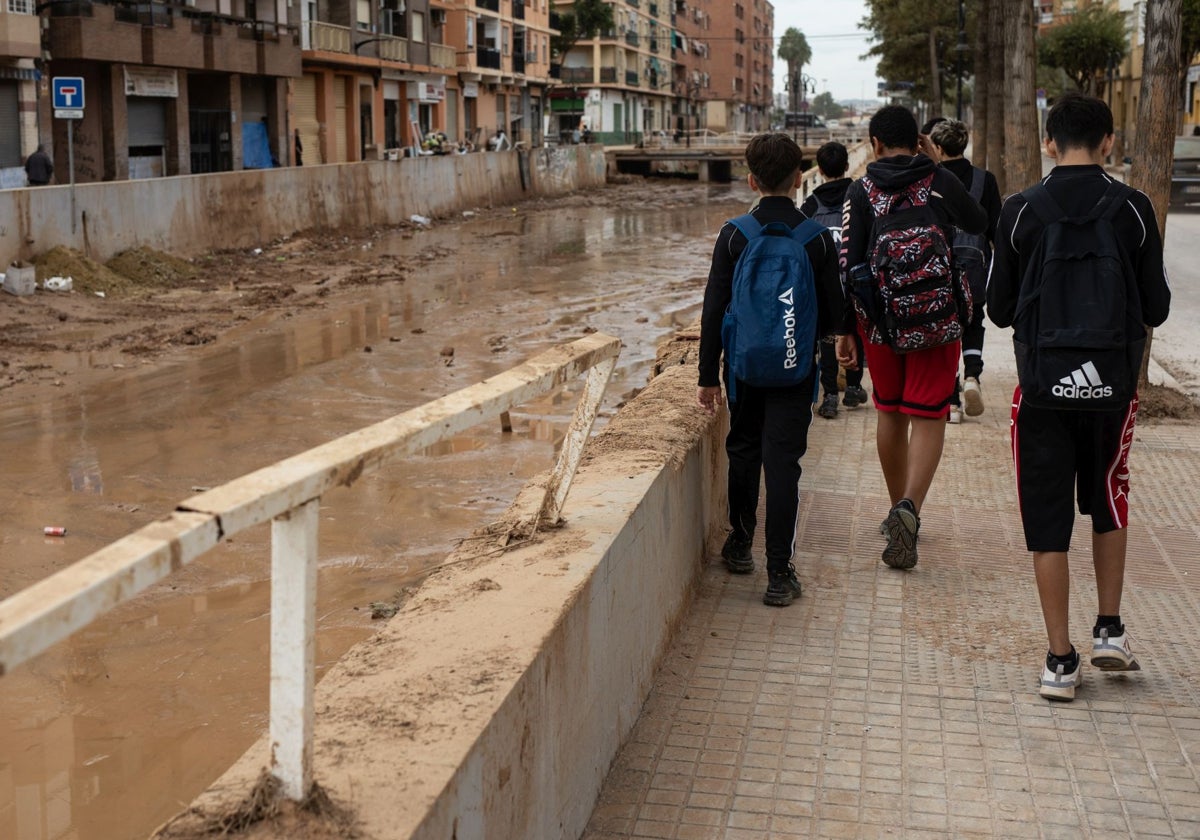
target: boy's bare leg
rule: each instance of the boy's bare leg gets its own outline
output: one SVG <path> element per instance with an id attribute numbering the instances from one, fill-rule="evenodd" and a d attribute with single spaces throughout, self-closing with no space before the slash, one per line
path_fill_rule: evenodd
<path id="1" fill-rule="evenodd" d="M 905 496 L 909 456 L 909 416 L 898 412 L 882 412 L 877 412 L 877 448 L 880 463 L 892 506 Z"/>
<path id="2" fill-rule="evenodd" d="M 1050 652 L 1057 656 L 1064 657 L 1070 655 L 1071 647 L 1069 631 L 1069 569 L 1067 552 L 1033 552 L 1035 577 L 1048 638 Z"/>
<path id="3" fill-rule="evenodd" d="M 930 488 L 942 455 L 945 437 L 946 423 L 944 418 L 911 417 L 911 432 L 908 443 L 906 480 L 902 496 L 911 500 L 919 514 Z"/>
<path id="4" fill-rule="evenodd" d="M 1110 616 L 1120 615 L 1127 544 L 1127 529 L 1123 528 L 1101 534 L 1093 533 L 1092 537 L 1093 557 L 1098 599 L 1098 614 Z"/>

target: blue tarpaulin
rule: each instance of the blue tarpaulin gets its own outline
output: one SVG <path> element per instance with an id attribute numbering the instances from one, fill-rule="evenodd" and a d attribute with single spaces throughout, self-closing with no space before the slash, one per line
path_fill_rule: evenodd
<path id="1" fill-rule="evenodd" d="M 247 169 L 272 168 L 277 165 L 272 157 L 269 144 L 266 124 L 262 122 L 247 122 L 242 124 L 243 154 L 243 167 Z"/>

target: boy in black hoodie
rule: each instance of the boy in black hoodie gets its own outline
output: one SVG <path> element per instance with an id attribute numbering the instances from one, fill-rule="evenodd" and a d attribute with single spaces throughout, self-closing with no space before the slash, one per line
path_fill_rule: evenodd
<path id="1" fill-rule="evenodd" d="M 816 153 L 816 163 L 826 182 L 816 187 L 800 206 L 801 213 L 828 227 L 836 242 L 840 243 L 844 200 L 852 179 L 845 177 L 848 167 L 848 150 L 842 143 L 831 141 L 821 146 Z M 820 382 L 825 396 L 816 413 L 823 418 L 834 419 L 838 413 L 838 382 L 839 368 L 834 344 L 831 339 L 820 344 Z M 846 388 L 844 403 L 848 408 L 854 408 L 867 402 L 867 395 L 861 386 L 863 372 L 860 366 L 846 372 Z M 854 334 L 861 359 L 862 348 L 861 339 Z"/>
<path id="2" fill-rule="evenodd" d="M 910 569 L 916 564 L 919 514 L 940 461 L 950 403 L 953 395 L 960 351 L 959 341 L 900 355 L 883 342 L 875 326 L 847 308 L 844 329 L 848 334 L 856 324 L 863 338 L 866 361 L 872 372 L 873 396 L 877 411 L 877 451 L 892 506 L 882 527 L 888 541 L 881 558 L 891 568 Z M 954 226 L 972 234 L 986 231 L 988 216 L 955 175 L 918 151 L 918 144 L 929 140 L 919 136 L 914 115 L 903 106 L 887 106 L 878 110 L 869 123 L 869 135 L 876 160 L 868 165 L 866 178 L 854 182 L 847 191 L 842 235 L 841 270 L 846 281 L 851 269 L 868 261 L 874 244 L 871 240 L 876 215 L 864 180 L 869 179 L 885 198 L 908 190 L 923 181 L 920 191 L 942 227 Z M 849 369 L 859 363 L 858 351 L 850 335 L 840 335 L 837 342 L 838 361 Z"/>

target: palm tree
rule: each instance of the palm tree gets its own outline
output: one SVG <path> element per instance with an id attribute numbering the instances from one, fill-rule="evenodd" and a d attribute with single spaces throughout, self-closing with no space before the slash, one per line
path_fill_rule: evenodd
<path id="1" fill-rule="evenodd" d="M 799 110 L 799 98 L 802 85 L 800 78 L 802 69 L 812 58 L 812 52 L 804 34 L 798 29 L 794 27 L 789 27 L 782 36 L 778 50 L 778 57 L 787 63 L 789 86 L 789 111 L 794 112 Z"/>

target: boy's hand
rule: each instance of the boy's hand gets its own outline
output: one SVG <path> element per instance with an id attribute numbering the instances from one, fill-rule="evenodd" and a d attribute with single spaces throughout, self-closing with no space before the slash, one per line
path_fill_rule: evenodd
<path id="1" fill-rule="evenodd" d="M 714 413 L 717 407 L 723 404 L 723 398 L 720 386 L 700 386 L 697 390 L 697 403 L 704 411 L 710 414 Z"/>
<path id="2" fill-rule="evenodd" d="M 937 163 L 941 163 L 941 157 L 937 147 L 932 141 L 929 135 L 919 134 L 918 145 L 918 152 L 923 153 Z"/>
<path id="3" fill-rule="evenodd" d="M 859 361 L 857 357 L 857 346 L 852 335 L 838 335 L 835 350 L 837 361 L 844 367 L 850 370 L 856 370 L 859 366 Z"/>

